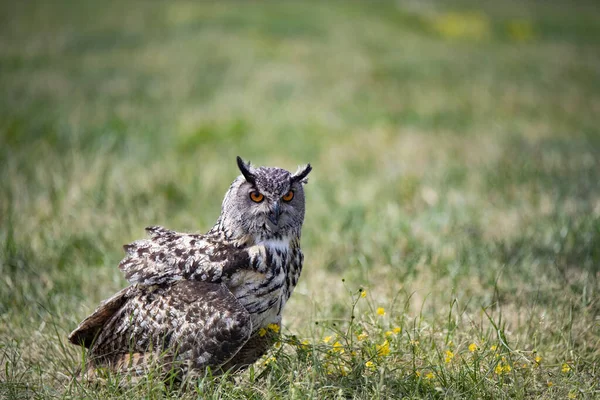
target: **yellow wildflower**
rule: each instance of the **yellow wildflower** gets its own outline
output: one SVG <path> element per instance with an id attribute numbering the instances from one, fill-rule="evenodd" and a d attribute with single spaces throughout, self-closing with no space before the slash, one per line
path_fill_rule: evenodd
<path id="1" fill-rule="evenodd" d="M 452 351 L 448 350 L 446 350 L 445 355 L 445 363 L 450 363 L 454 357 L 454 353 Z"/>
<path id="2" fill-rule="evenodd" d="M 371 369 L 375 368 L 375 364 L 371 361 L 367 361 L 365 364 L 366 367 Z"/>
<path id="3" fill-rule="evenodd" d="M 547 381 L 547 385 L 548 387 L 552 387 L 553 386 L 553 382 L 551 381 Z"/>
<path id="4" fill-rule="evenodd" d="M 568 373 L 571 369 L 571 368 L 567 363 L 563 363 L 561 369 L 562 372 L 564 373 Z"/>
<path id="5" fill-rule="evenodd" d="M 535 360 L 535 366 L 539 366 L 541 364 L 542 358 L 542 357 L 538 355 L 539 356 L 536 356 L 534 360 Z"/>
<path id="6" fill-rule="evenodd" d="M 434 374 L 432 372 L 428 372 L 425 376 L 425 378 L 430 380 L 434 378 Z"/>
<path id="7" fill-rule="evenodd" d="M 382 307 L 378 307 L 376 311 L 376 313 L 380 316 L 384 316 L 385 314 L 385 309 Z"/>
<path id="8" fill-rule="evenodd" d="M 464 39 L 479 40 L 488 37 L 491 31 L 491 24 L 489 19 L 485 14 L 479 13 L 458 13 L 453 12 L 435 16 L 429 21 L 432 28 L 445 38 L 454 39 Z"/>
<path id="9" fill-rule="evenodd" d="M 276 333 L 279 333 L 280 329 L 280 326 L 277 324 L 270 324 L 266 327 L 270 330 Z"/>
<path id="10" fill-rule="evenodd" d="M 267 332 L 266 329 L 262 328 L 258 331 L 258 333 L 260 337 L 264 337 L 265 336 Z"/>
<path id="11" fill-rule="evenodd" d="M 567 396 L 568 399 L 576 399 L 577 397 L 577 393 L 575 392 L 569 392 Z"/>
<path id="12" fill-rule="evenodd" d="M 494 371 L 497 375 L 505 374 L 509 373 L 512 369 L 510 365 L 506 363 L 506 361 L 504 357 L 503 357 L 501 362 L 498 363 L 495 368 Z"/>
<path id="13" fill-rule="evenodd" d="M 368 295 L 367 294 L 366 290 L 362 290 L 360 296 L 362 297 L 360 298 L 364 298 Z"/>
<path id="14" fill-rule="evenodd" d="M 391 330 L 392 331 L 387 331 L 385 332 L 385 336 L 397 335 L 398 334 L 401 332 L 401 328 L 400 327 L 396 327 Z"/>
<path id="15" fill-rule="evenodd" d="M 362 333 L 357 335 L 357 339 L 360 341 L 364 340 L 364 339 L 368 338 L 368 334 L 365 332 Z"/>
<path id="16" fill-rule="evenodd" d="M 469 351 L 471 352 L 475 352 L 478 348 L 477 344 L 475 343 L 471 343 L 468 347 Z"/>
<path id="17" fill-rule="evenodd" d="M 377 353 L 378 355 L 382 356 L 386 356 L 390 354 L 390 348 L 389 343 L 386 339 L 384 343 L 380 345 L 376 345 Z"/>
<path id="18" fill-rule="evenodd" d="M 492 345 L 490 348 L 491 351 L 495 351 L 497 350 L 497 346 L 496 345 Z"/>
<path id="19" fill-rule="evenodd" d="M 265 366 L 269 365 L 271 363 L 276 361 L 276 358 L 274 356 L 270 356 L 272 357 L 267 358 L 264 363 Z"/>
<path id="20" fill-rule="evenodd" d="M 420 371 L 415 371 L 415 373 L 416 377 L 420 377 L 421 375 Z"/>
<path id="21" fill-rule="evenodd" d="M 304 340 L 300 343 L 300 347 L 304 349 L 307 349 L 309 346 L 309 342 L 308 340 Z"/>
<path id="22" fill-rule="evenodd" d="M 343 354 L 344 352 L 343 344 L 342 344 L 338 341 L 336 341 L 333 345 L 333 351 L 338 353 Z"/>
<path id="23" fill-rule="evenodd" d="M 509 22 L 506 27 L 507 31 L 509 35 L 513 40 L 518 42 L 527 41 L 533 38 L 534 34 L 533 28 L 530 22 L 522 20 L 515 20 Z"/>
<path id="24" fill-rule="evenodd" d="M 323 342 L 325 343 L 329 343 L 331 341 L 332 337 L 333 336 L 325 336 L 327 337 L 323 338 Z"/>

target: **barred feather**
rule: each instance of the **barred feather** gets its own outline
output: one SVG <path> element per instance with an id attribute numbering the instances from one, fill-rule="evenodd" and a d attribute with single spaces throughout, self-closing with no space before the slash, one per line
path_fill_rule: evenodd
<path id="1" fill-rule="evenodd" d="M 193 279 L 212 282 L 220 282 L 224 273 L 229 274 L 247 265 L 249 261 L 249 256 L 246 249 L 237 248 L 233 242 L 223 240 L 215 235 L 205 235 L 180 233 L 160 227 L 154 226 L 145 229 L 150 235 L 150 239 L 140 240 L 124 246 L 128 256 L 123 259 L 119 265 L 119 269 L 125 274 L 125 278 L 131 283 L 137 283 L 147 285 L 153 285 L 177 281 L 183 279 Z"/>

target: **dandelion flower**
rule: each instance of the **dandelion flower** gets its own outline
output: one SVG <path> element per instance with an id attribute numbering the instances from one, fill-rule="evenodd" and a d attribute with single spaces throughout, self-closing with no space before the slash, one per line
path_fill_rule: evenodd
<path id="1" fill-rule="evenodd" d="M 376 311 L 376 313 L 380 316 L 384 316 L 385 314 L 385 309 L 382 307 L 378 307 Z"/>
<path id="2" fill-rule="evenodd" d="M 425 378 L 430 380 L 434 378 L 434 374 L 432 372 L 428 372 L 425 376 Z"/>
<path id="3" fill-rule="evenodd" d="M 365 364 L 366 367 L 372 369 L 376 366 L 375 365 L 372 361 L 367 361 Z"/>
<path id="4" fill-rule="evenodd" d="M 494 373 L 498 375 L 501 375 L 503 371 L 503 368 L 501 364 L 497 364 L 494 370 Z"/>
<path id="5" fill-rule="evenodd" d="M 394 329 L 392 330 L 394 334 L 398 334 L 401 333 L 402 329 L 399 327 L 394 327 L 396 328 L 392 328 Z"/>
<path id="6" fill-rule="evenodd" d="M 385 334 L 386 337 L 392 336 L 393 334 L 393 332 L 391 331 L 386 331 Z"/>
<path id="7" fill-rule="evenodd" d="M 378 355 L 382 356 L 386 356 L 390 354 L 390 348 L 389 343 L 386 339 L 384 343 L 380 345 L 376 345 L 377 353 Z"/>
<path id="8" fill-rule="evenodd" d="M 448 350 L 446 350 L 445 355 L 445 363 L 450 363 L 454 357 L 454 353 L 452 351 Z"/>
<path id="9" fill-rule="evenodd" d="M 471 352 L 475 352 L 478 348 L 477 344 L 476 343 L 472 343 L 468 346 L 468 350 Z"/>
<path id="10" fill-rule="evenodd" d="M 571 368 L 567 363 L 563 363 L 561 369 L 561 370 L 563 373 L 567 373 L 572 370 L 571 369 Z"/>
<path id="11" fill-rule="evenodd" d="M 264 337 L 265 336 L 267 332 L 265 328 L 261 328 L 258 332 L 258 333 L 260 337 Z"/>
<path id="12" fill-rule="evenodd" d="M 331 341 L 332 337 L 333 336 L 325 336 L 327 337 L 323 338 L 323 342 L 325 343 L 329 343 Z"/>

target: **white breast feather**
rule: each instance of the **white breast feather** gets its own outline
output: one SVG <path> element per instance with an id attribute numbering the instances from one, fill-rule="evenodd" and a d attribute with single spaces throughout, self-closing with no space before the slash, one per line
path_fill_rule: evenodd
<path id="1" fill-rule="evenodd" d="M 290 242 L 289 238 L 285 237 L 286 238 L 278 239 L 269 239 L 259 243 L 267 248 L 274 250 L 277 250 L 281 252 L 284 252 L 288 250 L 290 246 Z"/>

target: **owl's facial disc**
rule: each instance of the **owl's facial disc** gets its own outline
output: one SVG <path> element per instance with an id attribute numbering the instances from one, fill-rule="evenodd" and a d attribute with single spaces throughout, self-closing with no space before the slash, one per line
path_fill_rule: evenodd
<path id="1" fill-rule="evenodd" d="M 312 169 L 309 164 L 300 168 L 293 174 L 283 169 L 274 167 L 255 167 L 238 157 L 237 164 L 241 174 L 234 182 L 223 203 L 221 223 L 233 236 L 244 235 L 255 235 L 261 238 L 265 238 L 294 235 L 299 235 L 304 218 L 304 195 L 302 186 L 307 182 L 307 176 Z"/>

